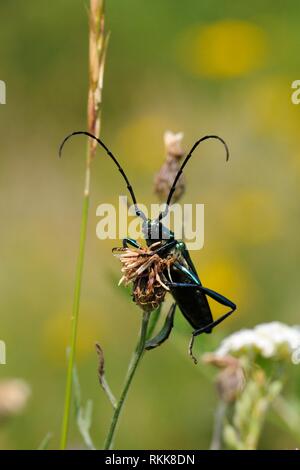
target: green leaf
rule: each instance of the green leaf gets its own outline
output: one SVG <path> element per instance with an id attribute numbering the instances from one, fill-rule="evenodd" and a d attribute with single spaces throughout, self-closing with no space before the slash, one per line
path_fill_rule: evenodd
<path id="1" fill-rule="evenodd" d="M 170 334 L 174 324 L 174 318 L 176 307 L 176 303 L 173 303 L 169 311 L 162 329 L 161 330 L 155 337 L 150 340 L 146 341 L 145 348 L 146 350 L 150 350 L 155 348 L 159 346 L 165 341 L 167 340 Z"/>
<path id="2" fill-rule="evenodd" d="M 162 307 L 162 303 L 156 310 L 151 313 L 148 330 L 147 331 L 147 339 L 149 339 L 152 335 L 160 318 Z"/>
<path id="3" fill-rule="evenodd" d="M 99 359 L 98 368 L 98 374 L 99 382 L 101 386 L 113 407 L 115 410 L 117 406 L 117 401 L 106 379 L 105 372 L 105 366 L 104 353 L 99 343 L 96 343 L 95 346 L 97 354 Z"/>
<path id="4" fill-rule="evenodd" d="M 93 404 L 91 400 L 88 400 L 85 406 L 82 405 L 81 400 L 81 392 L 79 379 L 77 369 L 74 365 L 73 372 L 73 379 L 74 395 L 75 413 L 78 429 L 81 435 L 86 446 L 91 450 L 96 450 L 90 435 L 90 431 L 92 420 L 92 416 Z"/>
<path id="5" fill-rule="evenodd" d="M 38 447 L 37 450 L 46 450 L 48 447 L 48 445 L 52 437 L 52 433 L 50 432 L 48 432 Z"/>

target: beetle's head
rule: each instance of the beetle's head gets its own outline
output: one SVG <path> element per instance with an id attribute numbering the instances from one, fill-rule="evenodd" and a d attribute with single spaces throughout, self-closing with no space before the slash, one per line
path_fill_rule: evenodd
<path id="1" fill-rule="evenodd" d="M 148 219 L 143 222 L 142 229 L 147 245 L 150 246 L 154 243 L 158 241 L 167 241 L 174 238 L 174 233 L 162 224 L 162 222 L 157 219 L 154 220 Z"/>

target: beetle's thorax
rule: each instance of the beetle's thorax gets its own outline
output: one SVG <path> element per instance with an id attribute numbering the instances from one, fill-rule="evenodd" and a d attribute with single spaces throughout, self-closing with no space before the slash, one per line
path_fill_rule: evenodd
<path id="1" fill-rule="evenodd" d="M 158 241 L 166 241 L 174 239 L 174 234 L 158 220 L 157 219 L 153 220 L 149 219 L 143 223 L 142 229 L 147 245 L 150 246 L 154 243 Z"/>

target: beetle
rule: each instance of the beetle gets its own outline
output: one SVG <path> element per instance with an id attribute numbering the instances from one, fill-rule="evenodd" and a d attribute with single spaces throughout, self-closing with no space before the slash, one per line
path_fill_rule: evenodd
<path id="1" fill-rule="evenodd" d="M 125 181 L 132 200 L 136 216 L 142 218 L 142 231 L 148 247 L 156 246 L 155 250 L 150 253 L 157 255 L 162 259 L 174 254 L 176 260 L 164 273 L 164 284 L 174 299 L 162 330 L 153 338 L 147 341 L 145 349 L 152 349 L 160 345 L 168 338 L 173 326 L 174 316 L 177 305 L 181 312 L 193 329 L 188 351 L 196 364 L 196 359 L 193 355 L 192 350 L 195 337 L 203 333 L 211 333 L 214 327 L 221 323 L 236 310 L 236 305 L 231 300 L 209 288 L 203 286 L 185 244 L 183 240 L 176 240 L 173 232 L 163 225 L 162 221 L 167 215 L 178 180 L 196 148 L 204 141 L 214 139 L 222 143 L 226 153 L 226 162 L 229 158 L 229 152 L 226 142 L 220 137 L 216 135 L 207 135 L 197 140 L 185 158 L 174 179 L 164 209 L 155 220 L 148 219 L 139 207 L 132 187 L 126 174 L 117 159 L 101 139 L 86 131 L 76 131 L 66 136 L 59 148 L 59 156 L 61 156 L 63 148 L 67 140 L 76 135 L 84 135 L 95 140 L 105 150 L 107 155 L 112 159 Z M 209 302 L 208 297 L 226 307 L 228 311 L 214 321 Z M 140 249 L 141 247 L 136 240 L 126 237 L 123 241 L 123 250 L 129 248 Z"/>

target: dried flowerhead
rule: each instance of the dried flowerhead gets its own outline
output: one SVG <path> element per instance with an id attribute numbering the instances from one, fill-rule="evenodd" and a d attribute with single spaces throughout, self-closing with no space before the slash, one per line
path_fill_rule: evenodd
<path id="1" fill-rule="evenodd" d="M 27 383 L 22 380 L 18 379 L 11 379 L 7 380 L 0 381 L 0 421 L 1 421 L 15 415 L 19 414 L 23 410 L 26 405 L 31 393 L 30 387 Z"/>
<path id="2" fill-rule="evenodd" d="M 245 374 L 240 360 L 234 357 L 229 355 L 220 357 L 212 353 L 204 355 L 203 360 L 205 363 L 213 365 L 222 370 L 218 374 L 216 378 L 216 388 L 219 396 L 222 401 L 226 403 L 230 403 L 235 401 L 238 397 L 242 391 L 245 385 Z"/>
<path id="3" fill-rule="evenodd" d="M 161 258 L 155 251 L 161 244 L 161 242 L 157 242 L 148 247 L 132 248 L 117 248 L 113 250 L 114 255 L 120 259 L 122 266 L 121 270 L 123 274 L 120 280 L 119 285 L 123 283 L 126 285 L 133 284 L 133 301 L 144 310 L 149 311 L 155 310 L 163 301 L 169 288 L 166 284 L 164 272 L 169 269 L 176 260 L 176 256 L 172 253 L 165 258 Z"/>
<path id="4" fill-rule="evenodd" d="M 156 175 L 154 181 L 154 190 L 160 200 L 164 202 L 167 198 L 176 175 L 180 167 L 180 162 L 184 154 L 182 146 L 183 133 L 173 133 L 170 131 L 166 131 L 164 135 L 164 140 L 166 152 L 166 159 L 159 171 Z M 179 201 L 185 190 L 184 176 L 182 174 L 177 184 L 176 189 L 173 195 L 173 202 Z"/>

